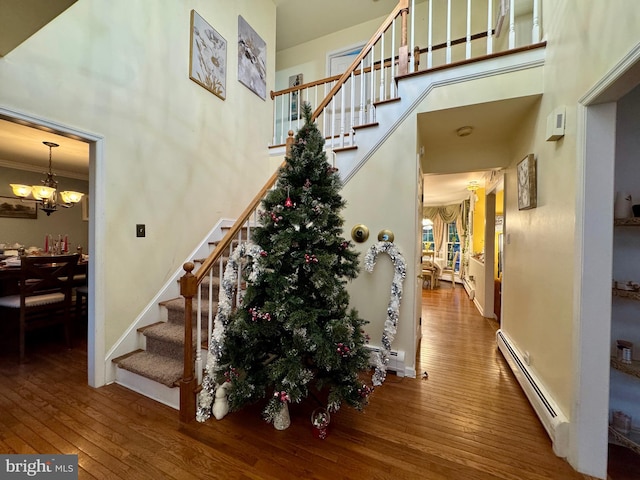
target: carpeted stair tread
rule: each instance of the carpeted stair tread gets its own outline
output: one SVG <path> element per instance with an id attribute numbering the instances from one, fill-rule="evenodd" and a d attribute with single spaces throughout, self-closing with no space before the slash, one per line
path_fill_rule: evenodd
<path id="1" fill-rule="evenodd" d="M 180 297 L 162 302 L 162 305 L 166 307 L 170 311 L 177 311 L 184 312 L 184 307 L 185 301 L 183 297 Z M 204 314 L 209 312 L 209 302 L 201 302 L 201 310 Z M 212 302 L 213 312 L 214 314 L 217 313 L 217 302 Z M 194 314 L 197 312 L 197 302 L 193 301 L 192 307 Z"/>
<path id="2" fill-rule="evenodd" d="M 129 356 L 116 363 L 119 367 L 150 379 L 169 387 L 175 387 L 177 382 L 182 378 L 183 370 L 183 365 L 181 361 L 155 354 L 146 351 L 142 351 Z"/>
<path id="3" fill-rule="evenodd" d="M 181 345 L 184 343 L 184 329 L 183 325 L 170 322 L 160 322 L 152 326 L 145 328 L 142 333 L 148 338 Z M 203 341 L 206 340 L 206 329 L 203 329 L 202 336 Z M 196 329 L 193 327 L 193 338 L 196 339 Z"/>

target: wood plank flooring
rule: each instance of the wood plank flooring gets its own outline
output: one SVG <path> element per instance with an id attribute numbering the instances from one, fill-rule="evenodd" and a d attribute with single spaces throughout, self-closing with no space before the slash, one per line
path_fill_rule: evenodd
<path id="1" fill-rule="evenodd" d="M 290 407 L 291 427 L 279 432 L 261 419 L 259 406 L 202 424 L 180 425 L 176 411 L 114 384 L 96 390 L 86 385 L 86 349 L 81 344 L 69 351 L 61 340 L 52 335 L 28 345 L 29 364 L 19 365 L 14 352 L 0 351 L 0 453 L 78 453 L 81 479 L 323 479 L 536 480 L 551 479 L 566 480 L 586 478 L 552 453 L 551 443 L 495 345 L 495 323 L 481 317 L 461 287 L 423 290 L 423 335 L 418 363 L 418 378 L 400 378 L 390 373 L 385 383 L 374 392 L 364 413 L 346 407 L 333 416 L 327 440 L 313 438 L 308 415 L 316 406 L 312 400 Z M 420 378 L 425 370 L 429 378 Z"/>

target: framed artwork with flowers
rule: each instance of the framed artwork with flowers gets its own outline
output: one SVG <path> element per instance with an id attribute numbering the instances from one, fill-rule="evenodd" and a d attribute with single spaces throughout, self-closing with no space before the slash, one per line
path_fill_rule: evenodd
<path id="1" fill-rule="evenodd" d="M 223 100 L 226 98 L 226 63 L 227 47 L 226 40 L 194 10 L 191 10 L 191 33 L 189 78 Z"/>
<path id="2" fill-rule="evenodd" d="M 535 208 L 537 205 L 537 194 L 536 161 L 533 154 L 529 154 L 517 164 L 517 183 L 518 205 L 518 210 L 523 210 Z"/>

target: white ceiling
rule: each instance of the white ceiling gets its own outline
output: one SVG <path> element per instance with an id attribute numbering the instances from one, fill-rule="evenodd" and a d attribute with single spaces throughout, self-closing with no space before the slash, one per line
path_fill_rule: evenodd
<path id="1" fill-rule="evenodd" d="M 397 4 L 398 0 L 273 0 L 277 8 L 276 39 L 276 50 L 283 50 L 309 41 L 380 17 L 387 16 Z"/>
<path id="2" fill-rule="evenodd" d="M 34 128 L 9 121 L 0 118 L 0 166 L 15 168 L 33 171 L 40 173 L 47 170 L 49 158 L 49 147 L 42 145 L 44 141 L 56 143 L 60 146 L 53 148 L 51 153 L 53 172 L 58 175 L 70 178 L 88 179 L 89 155 L 89 144 L 48 131 Z"/>

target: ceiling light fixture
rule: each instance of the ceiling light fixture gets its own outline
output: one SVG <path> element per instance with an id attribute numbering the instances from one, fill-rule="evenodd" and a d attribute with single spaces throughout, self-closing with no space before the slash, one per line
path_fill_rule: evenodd
<path id="1" fill-rule="evenodd" d="M 456 131 L 457 136 L 462 137 L 463 137 L 467 136 L 471 134 L 473 130 L 473 127 L 469 126 L 465 126 L 458 128 Z"/>
<path id="2" fill-rule="evenodd" d="M 73 191 L 64 191 L 58 192 L 57 189 L 58 184 L 52 171 L 52 148 L 60 146 L 52 142 L 44 141 L 43 144 L 49 147 L 49 164 L 48 171 L 45 179 L 41 181 L 43 185 L 33 185 L 31 186 L 19 184 L 10 184 L 15 196 L 24 199 L 30 195 L 40 204 L 40 208 L 49 216 L 51 213 L 56 211 L 58 206 L 69 208 L 73 206 L 80 201 L 85 194 Z M 62 202 L 58 204 L 58 193 Z"/>
<path id="3" fill-rule="evenodd" d="M 472 181 L 467 185 L 466 189 L 471 192 L 475 193 L 480 187 L 478 182 L 476 181 Z"/>

